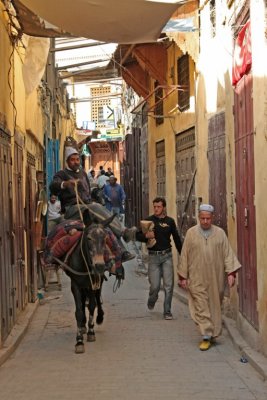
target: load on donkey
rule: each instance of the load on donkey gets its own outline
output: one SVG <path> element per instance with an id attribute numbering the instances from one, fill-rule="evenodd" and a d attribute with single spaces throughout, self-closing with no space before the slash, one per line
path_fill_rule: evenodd
<path id="1" fill-rule="evenodd" d="M 101 290 L 105 269 L 109 268 L 111 273 L 116 275 L 118 287 L 124 276 L 124 270 L 122 263 L 135 257 L 128 252 L 120 241 L 121 236 L 127 241 L 135 239 L 136 228 L 128 229 L 122 226 L 116 215 L 113 215 L 101 205 L 91 201 L 89 180 L 86 173 L 81 169 L 79 151 L 72 141 L 71 145 L 65 146 L 65 153 L 66 169 L 57 172 L 50 185 L 50 191 L 59 197 L 64 215 L 65 220 L 48 235 L 45 255 L 45 262 L 51 262 L 51 259 L 59 263 L 71 280 L 71 289 L 74 297 L 76 310 L 75 314 L 77 323 L 76 352 L 84 352 L 83 335 L 86 331 L 85 302 L 89 299 L 89 320 L 87 336 L 88 341 L 94 340 L 93 316 L 96 304 L 98 308 L 97 322 L 102 323 L 104 314 L 101 303 Z"/>

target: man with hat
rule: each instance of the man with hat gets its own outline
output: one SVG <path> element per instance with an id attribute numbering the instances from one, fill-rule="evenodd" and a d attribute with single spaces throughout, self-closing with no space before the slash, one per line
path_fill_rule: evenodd
<path id="1" fill-rule="evenodd" d="M 234 286 L 236 273 L 241 266 L 236 257 L 230 245 L 227 237 L 224 231 L 220 227 L 213 225 L 214 207 L 209 204 L 202 204 L 199 208 L 199 224 L 189 229 L 186 234 L 182 250 L 180 262 L 178 266 L 178 272 L 179 286 L 188 290 L 189 302 L 189 307 L 192 318 L 199 327 L 202 338 L 199 349 L 203 351 L 208 350 L 215 340 L 221 333 L 222 325 L 221 307 L 224 294 L 225 280 L 225 275 L 230 288 Z"/>
<path id="2" fill-rule="evenodd" d="M 79 150 L 73 145 L 71 146 L 65 146 L 65 159 L 66 165 L 65 169 L 58 171 L 55 175 L 49 187 L 51 192 L 52 193 L 58 196 L 61 203 L 62 211 L 64 214 L 65 219 L 79 219 L 80 215 L 79 210 L 83 211 L 84 207 L 88 208 L 92 217 L 100 221 L 104 221 L 112 215 L 105 207 L 100 204 L 91 201 L 90 189 L 90 185 L 88 177 L 85 171 L 81 168 Z M 128 229 L 122 226 L 118 218 L 115 218 L 109 226 L 119 240 L 121 236 L 126 241 L 134 240 L 135 236 L 135 228 Z M 135 257 L 123 248 L 122 262 L 129 261 Z"/>

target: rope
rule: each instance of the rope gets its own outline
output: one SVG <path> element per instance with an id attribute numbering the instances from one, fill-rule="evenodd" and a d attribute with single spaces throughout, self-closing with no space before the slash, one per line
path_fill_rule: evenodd
<path id="1" fill-rule="evenodd" d="M 101 283 L 101 279 L 100 274 L 96 273 L 97 277 L 94 283 L 93 282 L 91 275 L 91 274 L 86 258 L 83 251 L 83 245 L 82 247 L 84 235 L 84 231 L 83 231 L 81 239 L 81 243 L 80 248 L 83 259 L 87 269 L 92 289 L 95 290 L 100 289 Z M 87 205 L 83 202 L 78 193 L 78 180 L 75 180 L 75 184 L 74 189 L 76 197 L 76 201 L 81 221 L 83 221 L 83 216 L 81 210 L 80 203 L 86 207 L 87 209 Z M 93 263 L 92 262 L 92 267 L 95 269 L 95 273 L 96 271 L 96 269 Z"/>
<path id="2" fill-rule="evenodd" d="M 113 285 L 113 293 L 115 293 L 120 287 L 122 283 L 122 279 L 117 277 L 116 278 L 116 279 Z"/>
<path id="3" fill-rule="evenodd" d="M 94 290 L 100 289 L 101 285 L 101 279 L 100 274 L 97 274 L 98 278 L 95 283 L 92 282 L 91 273 L 90 273 L 88 265 L 82 249 L 82 244 L 84 233 L 84 231 L 81 238 L 81 251 L 83 259 L 87 268 L 92 288 Z M 81 204 L 87 208 L 89 207 L 83 202 L 78 193 L 78 180 L 75 180 L 75 184 L 74 188 L 76 197 L 76 201 L 81 221 L 83 221 L 83 216 L 81 210 L 80 204 Z M 121 285 L 122 279 L 116 277 L 116 279 L 113 286 L 113 292 L 114 294 Z"/>

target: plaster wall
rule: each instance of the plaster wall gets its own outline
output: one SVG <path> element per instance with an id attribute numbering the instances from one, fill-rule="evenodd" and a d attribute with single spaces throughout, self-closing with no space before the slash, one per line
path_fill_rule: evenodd
<path id="1" fill-rule="evenodd" d="M 266 22 L 267 10 L 263 0 L 251 1 L 251 23 L 253 80 L 254 127 L 254 147 L 255 169 L 255 197 L 256 219 L 256 235 L 257 257 L 258 298 L 258 302 L 257 307 L 259 315 L 259 333 L 260 341 L 257 343 L 267 356 L 267 232 L 266 228 L 267 214 L 266 200 L 267 196 L 267 171 L 266 167 L 267 151 L 267 55 Z"/>
<path id="2" fill-rule="evenodd" d="M 230 9 L 224 5 L 217 2 L 216 15 L 216 34 L 212 35 L 210 19 L 210 11 L 208 6 L 203 7 L 200 17 L 201 24 L 200 39 L 200 46 L 201 50 L 197 67 L 198 72 L 197 87 L 197 164 L 198 168 L 196 193 L 208 201 L 208 180 L 206 174 L 208 170 L 208 164 L 206 154 L 207 150 L 208 128 L 209 119 L 217 112 L 224 111 L 226 124 L 225 130 L 226 140 L 225 148 L 226 154 L 226 187 L 228 234 L 232 247 L 237 250 L 236 212 L 235 195 L 235 140 L 233 106 L 234 102 L 234 89 L 231 83 L 232 57 L 234 40 L 232 24 L 236 26 L 235 18 L 245 2 L 234 2 Z M 266 134 L 267 122 L 267 81 L 266 77 L 267 63 L 266 52 L 267 48 L 266 35 L 266 9 L 263 0 L 250 1 L 250 9 L 252 48 L 252 60 L 254 119 L 255 198 L 256 216 L 256 237 L 258 292 L 259 332 L 251 327 L 247 330 L 248 323 L 244 323 L 244 318 L 238 313 L 238 295 L 235 289 L 230 291 L 230 302 L 238 321 L 239 329 L 252 345 L 267 354 L 267 259 L 267 234 L 266 230 L 267 210 L 266 206 L 267 186 L 266 158 L 267 150 L 267 138 Z"/>
<path id="3" fill-rule="evenodd" d="M 194 96 L 195 92 L 194 77 L 194 63 L 190 56 L 190 109 L 182 113 L 177 109 L 178 97 L 178 93 L 176 89 L 172 94 L 168 95 L 164 101 L 164 122 L 160 125 L 156 126 L 156 122 L 153 117 L 149 117 L 148 122 L 148 140 L 149 162 L 149 201 L 150 213 L 153 213 L 153 209 L 152 200 L 156 197 L 157 193 L 156 160 L 156 143 L 162 140 L 165 140 L 165 154 L 166 176 L 166 191 L 167 213 L 177 222 L 176 187 L 176 135 L 195 125 L 195 101 Z M 167 81 L 167 85 L 171 86 L 177 83 L 177 59 L 183 54 L 174 41 L 168 48 L 168 66 L 166 75 Z M 176 266 L 177 260 L 177 252 L 174 251 L 174 263 Z M 152 91 L 155 83 L 151 81 L 150 91 Z M 154 100 L 152 95 L 150 106 L 154 105 Z M 165 90 L 164 95 L 168 94 Z"/>

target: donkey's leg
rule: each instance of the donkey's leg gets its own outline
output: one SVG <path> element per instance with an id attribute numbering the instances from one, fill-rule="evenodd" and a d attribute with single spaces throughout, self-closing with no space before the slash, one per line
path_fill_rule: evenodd
<path id="1" fill-rule="evenodd" d="M 101 293 L 102 291 L 103 278 L 102 277 L 101 286 L 100 288 L 96 290 L 95 295 L 96 302 L 97 306 L 97 312 L 96 323 L 99 324 L 99 325 L 103 323 L 104 317 L 104 311 L 102 307 Z"/>
<path id="2" fill-rule="evenodd" d="M 87 340 L 88 342 L 92 342 L 96 340 L 95 336 L 94 327 L 94 312 L 96 307 L 96 303 L 95 292 L 93 291 L 89 291 L 88 295 L 89 303 L 88 307 L 89 313 L 88 329 L 87 336 Z"/>
<path id="3" fill-rule="evenodd" d="M 83 340 L 83 328 L 84 324 L 85 316 L 83 301 L 83 294 L 81 290 L 72 279 L 71 284 L 71 290 L 74 297 L 75 304 L 76 310 L 75 309 L 75 314 L 77 325 L 76 343 L 75 348 L 75 353 L 84 353 L 85 350 Z"/>
<path id="4" fill-rule="evenodd" d="M 82 308 L 83 316 L 81 322 L 81 332 L 82 334 L 86 334 L 87 330 L 86 329 L 86 308 L 87 294 L 86 289 L 82 288 L 81 291 L 81 296 Z"/>

